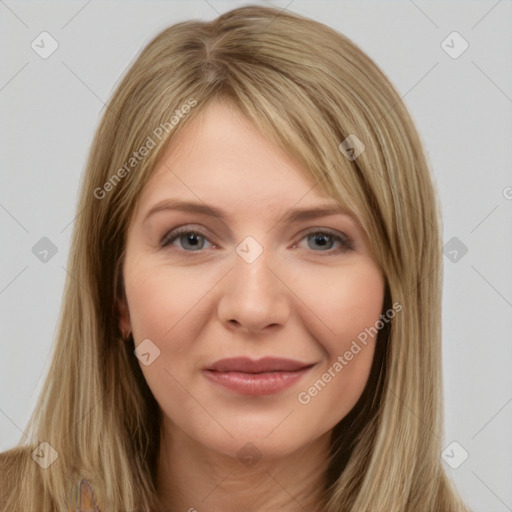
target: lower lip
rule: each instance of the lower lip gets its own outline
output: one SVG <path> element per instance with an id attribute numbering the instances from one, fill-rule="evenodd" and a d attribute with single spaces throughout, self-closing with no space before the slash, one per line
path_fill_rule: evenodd
<path id="1" fill-rule="evenodd" d="M 221 372 L 210 370 L 202 370 L 206 377 L 215 383 L 219 384 L 240 394 L 256 396 L 274 394 L 290 387 L 301 379 L 312 367 L 307 367 L 301 370 L 277 372 L 259 373 Z"/>

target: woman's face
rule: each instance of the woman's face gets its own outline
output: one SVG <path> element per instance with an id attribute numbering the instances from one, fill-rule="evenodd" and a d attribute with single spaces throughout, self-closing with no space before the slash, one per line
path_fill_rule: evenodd
<path id="1" fill-rule="evenodd" d="M 252 124 L 229 104 L 215 103 L 187 126 L 172 143 L 142 193 L 128 230 L 126 255 L 123 270 L 127 303 L 121 304 L 123 330 L 132 330 L 143 374 L 161 409 L 166 423 L 205 447 L 233 457 L 249 441 L 263 454 L 281 456 L 294 451 L 326 434 L 350 411 L 362 393 L 370 371 L 376 338 L 368 337 L 365 345 L 357 337 L 378 321 L 383 305 L 384 277 L 370 254 L 369 244 L 357 220 L 339 210 L 315 213 L 315 209 L 337 208 L 333 200 L 318 193 L 313 182 L 305 178 L 298 164 L 261 136 Z M 247 358 L 256 362 L 264 358 L 294 360 L 292 367 L 275 360 L 274 366 L 246 367 L 232 361 L 215 364 L 225 358 Z"/>

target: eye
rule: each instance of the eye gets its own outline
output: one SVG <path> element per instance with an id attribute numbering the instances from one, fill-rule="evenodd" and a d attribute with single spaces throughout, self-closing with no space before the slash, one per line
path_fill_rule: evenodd
<path id="1" fill-rule="evenodd" d="M 348 237 L 342 234 L 337 234 L 324 230 L 319 230 L 317 231 L 313 231 L 307 234 L 301 240 L 307 240 L 307 247 L 317 252 L 328 252 L 329 254 L 333 252 L 345 252 L 354 249 L 354 244 Z"/>
<path id="2" fill-rule="evenodd" d="M 319 252 L 330 254 L 342 252 L 347 252 L 354 249 L 354 243 L 345 235 L 341 233 L 334 233 L 327 230 L 315 230 L 305 235 L 300 241 L 306 240 L 308 249 Z M 211 247 L 215 247 L 201 231 L 194 229 L 190 226 L 185 226 L 171 231 L 164 236 L 160 242 L 161 248 L 166 247 L 172 244 L 176 246 L 180 249 L 187 252 L 198 252 L 208 248 L 208 243 Z M 292 247 L 297 247 L 297 243 Z"/>
<path id="3" fill-rule="evenodd" d="M 160 243 L 161 247 L 165 247 L 177 241 L 181 244 L 178 247 L 188 252 L 196 252 L 205 248 L 205 243 L 210 243 L 204 234 L 198 231 L 194 230 L 189 227 L 184 227 L 182 228 L 178 228 L 166 234 L 162 239 Z"/>

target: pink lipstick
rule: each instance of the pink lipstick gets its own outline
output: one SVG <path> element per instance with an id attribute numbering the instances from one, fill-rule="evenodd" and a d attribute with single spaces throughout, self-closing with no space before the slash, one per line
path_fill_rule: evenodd
<path id="1" fill-rule="evenodd" d="M 220 360 L 203 370 L 204 375 L 211 381 L 234 391 L 240 394 L 253 396 L 275 394 L 291 386 L 301 379 L 314 365 L 314 363 L 305 363 L 289 359 L 267 357 L 257 360 L 253 360 L 249 358 L 241 357 Z"/>

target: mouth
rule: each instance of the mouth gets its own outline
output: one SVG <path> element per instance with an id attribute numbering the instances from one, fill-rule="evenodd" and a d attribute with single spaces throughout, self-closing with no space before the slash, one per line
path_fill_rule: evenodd
<path id="1" fill-rule="evenodd" d="M 238 357 L 234 358 L 222 359 L 212 364 L 207 370 L 222 372 L 231 372 L 250 373 L 255 374 L 259 373 L 280 372 L 291 372 L 301 370 L 314 364 L 285 358 L 265 357 L 258 360 L 253 360 L 246 357 Z"/>
<path id="2" fill-rule="evenodd" d="M 256 361 L 248 358 L 239 358 L 223 359 L 204 369 L 203 373 L 209 381 L 242 395 L 249 395 L 256 396 L 273 394 L 288 388 L 304 377 L 317 363 L 305 363 L 289 359 L 271 358 L 267 357 Z"/>

